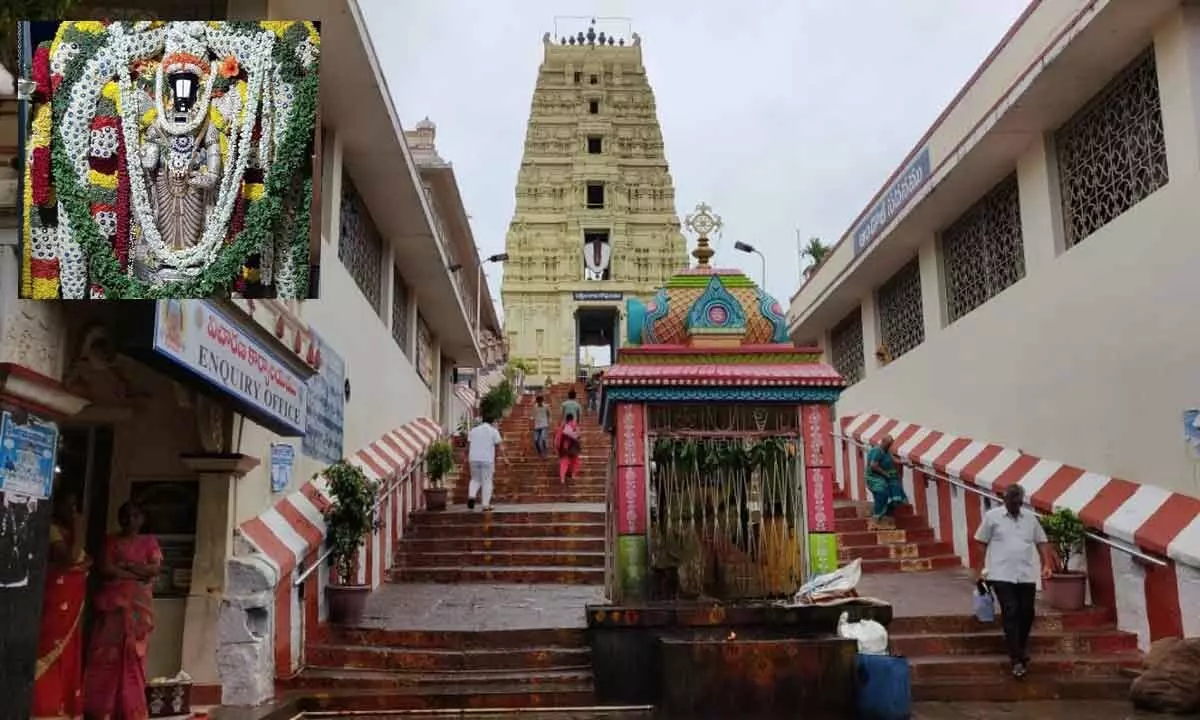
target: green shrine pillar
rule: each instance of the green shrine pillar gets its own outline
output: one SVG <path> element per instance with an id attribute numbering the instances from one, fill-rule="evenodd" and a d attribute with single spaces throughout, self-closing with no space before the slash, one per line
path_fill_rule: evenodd
<path id="1" fill-rule="evenodd" d="M 616 471 L 614 479 L 616 504 L 615 591 L 614 601 L 623 602 L 644 598 L 647 590 L 648 566 L 647 531 L 648 520 L 645 406 L 639 403 L 619 403 L 615 405 Z"/>

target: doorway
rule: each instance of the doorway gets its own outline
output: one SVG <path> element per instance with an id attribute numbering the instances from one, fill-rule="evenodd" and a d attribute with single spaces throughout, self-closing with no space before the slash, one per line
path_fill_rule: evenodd
<path id="1" fill-rule="evenodd" d="M 75 496 L 77 505 L 76 510 L 83 515 L 85 528 L 84 550 L 97 565 L 102 555 L 108 528 L 111 467 L 114 438 L 112 428 L 105 426 L 78 426 L 66 425 L 60 429 L 57 488 L 55 492 L 68 492 Z M 88 578 L 88 597 L 95 597 L 103 580 L 99 572 L 91 572 Z M 92 613 L 84 615 L 83 642 L 87 643 L 91 633 Z"/>
<path id="2" fill-rule="evenodd" d="M 616 359 L 619 324 L 619 313 L 616 307 L 582 307 L 576 310 L 576 377 L 581 380 L 586 378 L 590 373 L 609 367 Z"/>

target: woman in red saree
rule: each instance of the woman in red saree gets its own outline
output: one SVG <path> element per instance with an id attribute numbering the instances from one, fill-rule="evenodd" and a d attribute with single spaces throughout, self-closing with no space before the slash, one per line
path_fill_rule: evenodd
<path id="1" fill-rule="evenodd" d="M 82 620 L 86 596 L 88 562 L 83 549 L 83 532 L 74 494 L 62 492 L 55 496 L 50 535 L 50 545 L 31 710 L 33 720 L 77 720 L 83 713 L 82 680 L 83 667 Z"/>
<path id="2" fill-rule="evenodd" d="M 144 519 L 142 511 L 130 502 L 119 508 L 118 516 L 121 532 L 107 539 L 100 567 L 106 581 L 93 601 L 94 623 L 85 676 L 85 713 L 96 720 L 143 720 L 149 716 L 145 699 L 146 675 L 146 655 L 149 636 L 154 627 L 152 582 L 161 569 L 162 555 L 155 536 L 140 534 Z"/>

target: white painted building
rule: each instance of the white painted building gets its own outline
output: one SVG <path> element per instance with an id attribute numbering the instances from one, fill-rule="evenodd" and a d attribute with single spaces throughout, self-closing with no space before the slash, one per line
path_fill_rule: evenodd
<path id="1" fill-rule="evenodd" d="M 261 661 L 242 679 L 269 697 L 275 677 L 291 674 L 301 663 L 304 621 L 317 607 L 327 570 L 311 574 L 309 605 L 302 604 L 297 578 L 319 558 L 324 524 L 317 506 L 306 500 L 315 473 L 346 456 L 389 488 L 379 511 L 391 518 L 369 544 L 364 580 L 377 583 L 408 511 L 422 504 L 421 454 L 468 410 L 453 384 L 454 369 L 494 365 L 499 325 L 486 286 L 475 296 L 479 261 L 452 174 L 419 164 L 405 140 L 401 112 L 415 125 L 420 109 L 396 107 L 371 43 L 387 35 L 381 27 L 371 37 L 355 0 L 240 0 L 228 3 L 230 17 L 320 20 L 321 24 L 320 124 L 316 149 L 314 257 L 320 256 L 319 301 L 185 301 L 185 318 L 216 317 L 307 394 L 285 418 L 208 378 L 199 367 L 163 363 L 153 321 L 162 307 L 113 302 L 75 303 L 17 300 L 16 177 L 5 167 L 0 176 L 0 407 L 55 422 L 60 434 L 60 464 L 85 498 L 90 553 L 116 523 L 117 508 L 129 499 L 169 503 L 187 528 L 161 536 L 170 577 L 155 599 L 156 622 L 148 657 L 149 676 L 192 675 L 194 704 L 219 703 L 218 645 L 228 640 L 228 627 L 218 633 L 218 615 L 240 575 L 226 567 L 236 556 L 256 558 L 271 599 L 255 628 Z M 132 15 L 179 17 L 170 1 L 130 0 Z M 0 95 L 0 130 L 15 137 L 15 102 Z M 272 451 L 292 453 L 291 473 L 272 473 Z M 10 644 L 12 652 L 35 652 L 35 630 Z M 1 146 L 5 161 L 17 148 Z M 112 16 L 111 2 L 96 11 Z M 203 332 L 188 342 L 207 342 Z M 475 322 L 477 302 L 484 314 Z"/>
<path id="2" fill-rule="evenodd" d="M 1200 334 L 1192 306 L 1200 248 L 1200 5 L 1178 0 L 1035 0 L 790 302 L 789 329 L 797 343 L 818 345 L 850 384 L 836 406 L 846 434 L 841 479 L 851 496 L 864 495 L 854 451 L 889 431 L 920 470 L 986 491 L 1015 478 L 1031 492 L 1036 506 L 1073 508 L 1110 543 L 1157 558 L 1152 563 L 1098 540 L 1089 556 L 1094 596 L 1117 604 L 1122 626 L 1139 632 L 1144 640 L 1178 631 L 1200 635 L 1200 449 L 1194 409 L 1200 407 Z M 952 511 L 962 557 L 981 497 L 956 485 Z M 1111 574 L 1117 579 L 1117 597 L 1103 597 L 1095 582 Z M 1111 551 L 1110 569 L 1096 558 Z"/>

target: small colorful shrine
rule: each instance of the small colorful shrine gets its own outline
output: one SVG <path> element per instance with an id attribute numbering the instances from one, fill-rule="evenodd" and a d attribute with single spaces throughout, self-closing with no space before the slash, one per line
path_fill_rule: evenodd
<path id="1" fill-rule="evenodd" d="M 672 277 L 648 304 L 632 298 L 627 303 L 627 340 L 603 381 L 602 409 L 605 428 L 616 434 L 613 522 L 615 565 L 608 592 L 613 600 L 699 598 L 726 600 L 786 596 L 795 592 L 810 573 L 836 569 L 837 550 L 833 527 L 833 454 L 831 406 L 846 384 L 833 368 L 821 362 L 818 348 L 797 348 L 789 342 L 785 313 L 778 302 L 738 270 L 712 268 L 708 235 L 720 228 L 721 219 L 702 203 L 684 225 L 697 234 L 696 265 Z"/>

